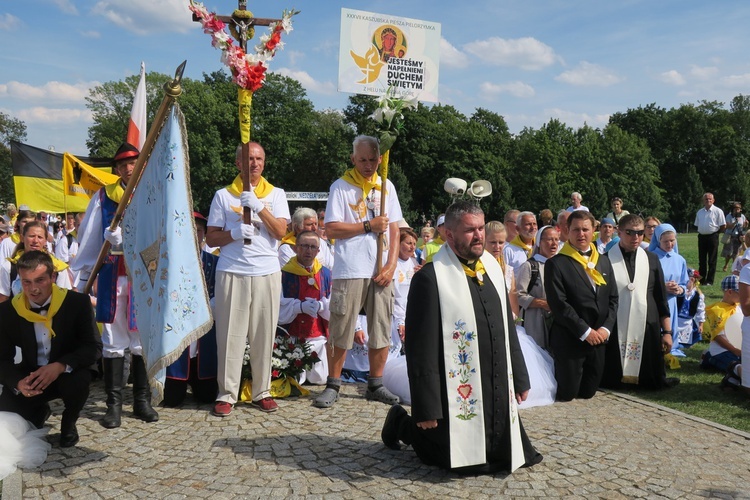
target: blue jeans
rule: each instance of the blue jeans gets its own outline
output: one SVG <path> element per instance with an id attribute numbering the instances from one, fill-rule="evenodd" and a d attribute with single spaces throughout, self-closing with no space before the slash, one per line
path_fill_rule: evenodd
<path id="1" fill-rule="evenodd" d="M 725 373 L 730 364 L 735 361 L 740 362 L 740 357 L 735 355 L 729 351 L 724 352 L 714 356 L 707 352 L 706 353 L 701 363 L 701 368 L 708 368 L 713 367 Z"/>

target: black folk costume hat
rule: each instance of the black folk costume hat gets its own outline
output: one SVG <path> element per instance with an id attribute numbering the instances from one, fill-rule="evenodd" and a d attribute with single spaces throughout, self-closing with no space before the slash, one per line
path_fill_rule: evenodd
<path id="1" fill-rule="evenodd" d="M 138 149 L 130 143 L 124 142 L 118 149 L 113 159 L 114 163 L 116 163 L 120 161 L 138 157 L 140 153 Z"/>

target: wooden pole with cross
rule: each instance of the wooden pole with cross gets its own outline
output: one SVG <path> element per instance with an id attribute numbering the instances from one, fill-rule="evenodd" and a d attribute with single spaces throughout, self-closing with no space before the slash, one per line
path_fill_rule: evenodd
<path id="1" fill-rule="evenodd" d="M 238 0 L 238 8 L 230 16 L 222 15 L 215 16 L 229 27 L 231 34 L 238 42 L 243 52 L 247 53 L 247 42 L 254 37 L 255 26 L 268 26 L 272 23 L 282 21 L 281 19 L 263 18 L 254 17 L 252 13 L 247 10 L 247 0 Z M 252 91 L 240 87 L 238 91 L 239 113 L 239 118 L 241 134 L 241 176 L 244 192 L 252 189 L 250 178 L 249 159 L 249 153 Z M 243 223 L 248 224 L 252 223 L 252 212 L 250 208 L 243 206 Z M 193 21 L 198 22 L 197 16 L 193 13 Z M 251 244 L 250 240 L 246 239 L 244 244 Z"/>

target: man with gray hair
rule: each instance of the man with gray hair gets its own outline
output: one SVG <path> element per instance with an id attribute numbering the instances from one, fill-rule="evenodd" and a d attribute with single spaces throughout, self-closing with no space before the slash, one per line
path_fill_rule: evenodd
<path id="1" fill-rule="evenodd" d="M 516 226 L 518 233 L 503 249 L 503 257 L 507 265 L 513 268 L 514 272 L 517 272 L 521 265 L 529 259 L 533 252 L 535 235 L 538 229 L 536 217 L 533 212 L 525 211 L 519 213 L 516 220 Z"/>
<path id="2" fill-rule="evenodd" d="M 572 205 L 567 208 L 567 212 L 571 212 L 580 210 L 589 211 L 589 209 L 581 204 L 582 200 L 582 195 L 578 192 L 573 192 L 571 195 L 571 201 L 570 199 Z"/>
<path id="3" fill-rule="evenodd" d="M 352 159 L 354 166 L 332 184 L 326 208 L 325 224 L 328 237 L 335 239 L 336 266 L 334 267 L 330 307 L 329 375 L 325 390 L 313 401 L 316 407 L 329 408 L 337 401 L 341 380 L 341 375 L 347 352 L 353 345 L 357 316 L 364 307 L 366 313 L 369 337 L 368 341 L 369 377 L 365 398 L 391 404 L 397 404 L 400 400 L 382 385 L 382 376 L 391 340 L 391 322 L 393 307 L 393 278 L 399 255 L 399 222 L 403 217 L 395 188 L 390 181 L 384 183 L 377 172 L 381 159 L 378 138 L 361 135 L 354 139 Z M 387 238 L 382 257 L 382 267 L 378 269 L 376 260 L 378 241 L 382 234 Z M 385 212 L 381 213 L 381 196 L 386 196 Z"/>
<path id="4" fill-rule="evenodd" d="M 282 267 L 288 263 L 290 259 L 296 255 L 296 238 L 302 231 L 312 231 L 317 233 L 318 229 L 318 221 L 317 212 L 311 208 L 303 207 L 297 208 L 292 216 L 291 225 L 291 231 L 282 238 L 278 251 L 280 264 Z M 321 264 L 329 269 L 333 269 L 333 254 L 327 244 L 321 244 L 319 253 L 316 257 Z"/>
<path id="5" fill-rule="evenodd" d="M 560 244 L 559 248 L 561 249 L 563 245 L 568 239 L 568 226 L 567 221 L 569 216 L 571 212 L 564 210 L 559 212 L 556 221 L 556 226 L 560 234 Z"/>

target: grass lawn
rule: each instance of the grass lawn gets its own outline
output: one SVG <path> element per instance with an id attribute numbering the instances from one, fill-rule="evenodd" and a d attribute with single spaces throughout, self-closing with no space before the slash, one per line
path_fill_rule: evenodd
<path id="1" fill-rule="evenodd" d="M 686 350 L 687 358 L 680 358 L 681 365 L 680 369 L 674 370 L 667 369 L 667 376 L 675 376 L 681 378 L 681 384 L 674 388 L 655 392 L 638 391 L 629 394 L 677 410 L 750 433 L 750 398 L 739 391 L 724 391 L 718 387 L 723 375 L 717 372 L 707 372 L 698 367 L 702 353 L 708 346 L 708 342 L 701 342 Z M 689 234 L 677 235 L 680 254 L 686 259 L 689 267 L 698 269 L 697 234 Z M 700 288 L 705 294 L 706 306 L 718 302 L 723 296 L 720 286 L 721 278 L 728 274 L 721 272 L 724 260 L 719 256 L 718 269 L 714 286 Z"/>

